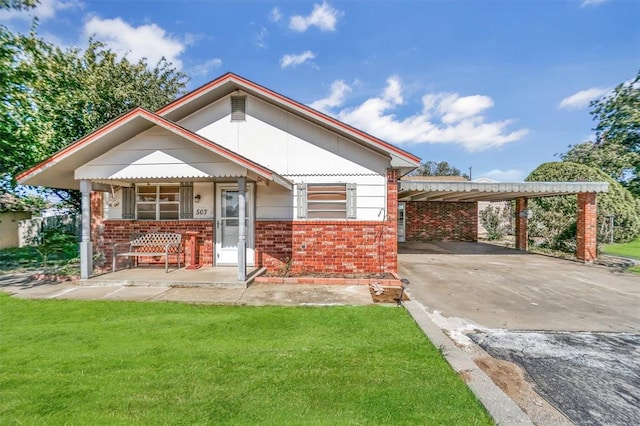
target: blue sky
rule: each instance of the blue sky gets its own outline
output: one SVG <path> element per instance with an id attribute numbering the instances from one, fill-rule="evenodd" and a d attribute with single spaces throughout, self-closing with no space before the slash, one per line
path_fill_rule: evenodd
<path id="1" fill-rule="evenodd" d="M 473 178 L 486 177 L 506 181 L 521 180 L 540 163 L 557 160 L 555 154 L 567 151 L 567 146 L 591 139 L 593 123 L 588 106 L 590 100 L 606 95 L 613 87 L 634 77 L 640 68 L 640 2 L 633 0 L 572 0 L 332 1 L 103 0 L 99 1 L 41 0 L 41 6 L 33 12 L 39 17 L 39 34 L 60 46 L 84 46 L 90 35 L 133 59 L 147 57 L 153 64 L 163 55 L 191 77 L 189 89 L 194 89 L 229 70 L 296 100 L 309 105 L 420 156 L 425 161 L 446 161 L 466 172 L 472 166 Z M 0 23 L 16 30 L 28 31 L 29 21 L 25 13 L 0 12 Z"/>

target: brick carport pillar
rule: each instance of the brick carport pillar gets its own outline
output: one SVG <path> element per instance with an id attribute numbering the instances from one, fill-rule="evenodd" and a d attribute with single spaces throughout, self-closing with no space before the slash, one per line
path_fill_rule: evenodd
<path id="1" fill-rule="evenodd" d="M 516 206 L 515 211 L 515 226 L 516 239 L 515 243 L 516 249 L 524 251 L 528 250 L 528 239 L 527 224 L 528 220 L 527 216 L 528 200 L 527 198 L 516 198 L 515 202 Z"/>
<path id="2" fill-rule="evenodd" d="M 579 193 L 577 196 L 577 238 L 576 257 L 586 263 L 590 263 L 597 259 L 597 198 L 596 193 Z"/>

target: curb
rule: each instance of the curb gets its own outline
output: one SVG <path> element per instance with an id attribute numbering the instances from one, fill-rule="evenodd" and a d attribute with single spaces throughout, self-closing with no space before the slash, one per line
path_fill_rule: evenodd
<path id="1" fill-rule="evenodd" d="M 441 348 L 443 356 L 456 373 L 464 373 L 466 384 L 485 408 L 493 419 L 499 425 L 533 425 L 531 419 L 499 388 L 493 382 L 475 363 L 472 359 L 455 345 L 429 317 L 424 307 L 416 301 L 412 300 L 403 303 L 407 311 L 435 347 Z"/>

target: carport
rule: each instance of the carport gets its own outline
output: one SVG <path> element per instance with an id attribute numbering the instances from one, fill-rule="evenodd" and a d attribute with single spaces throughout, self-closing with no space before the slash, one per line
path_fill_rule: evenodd
<path id="1" fill-rule="evenodd" d="M 596 259 L 597 237 L 597 193 L 608 192 L 609 184 L 605 182 L 516 182 L 512 183 L 498 182 L 440 181 L 432 181 L 414 178 L 400 180 L 399 185 L 398 201 L 408 204 L 412 208 L 405 208 L 406 221 L 417 226 L 444 227 L 452 226 L 452 222 L 465 221 L 470 222 L 466 233 L 457 229 L 442 239 L 450 241 L 477 241 L 477 201 L 508 201 L 515 200 L 515 219 L 516 249 L 526 251 L 528 247 L 527 220 L 529 216 L 528 203 L 529 198 L 545 197 L 577 194 L 577 244 L 576 257 L 585 262 L 592 262 Z M 428 211 L 440 216 L 440 221 L 432 221 L 427 225 L 423 217 Z M 407 241 L 428 241 L 431 236 L 423 235 L 416 237 L 408 234 Z M 475 225 L 475 238 L 471 230 Z"/>

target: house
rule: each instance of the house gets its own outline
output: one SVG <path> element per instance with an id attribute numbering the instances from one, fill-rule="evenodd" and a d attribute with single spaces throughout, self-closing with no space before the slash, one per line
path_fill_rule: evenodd
<path id="1" fill-rule="evenodd" d="M 32 218 L 33 212 L 16 197 L 8 193 L 0 194 L 0 249 L 20 247 L 19 228 L 20 222 Z"/>
<path id="2" fill-rule="evenodd" d="M 421 159 L 408 152 L 230 72 L 153 112 L 135 108 L 19 175 L 18 183 L 81 190 L 82 196 L 83 232 L 81 246 L 81 277 L 88 278 L 93 271 L 92 258 L 97 253 L 111 260 L 113 243 L 127 241 L 132 234 L 159 231 L 197 234 L 195 255 L 201 265 L 237 265 L 239 280 L 244 280 L 247 265 L 297 273 L 316 272 L 342 274 L 390 272 L 397 269 L 398 228 L 404 231 L 404 214 L 399 223 L 399 190 L 403 209 L 420 230 L 429 226 L 419 217 L 429 210 L 449 222 L 458 223 L 462 213 L 477 223 L 477 201 L 468 195 L 488 194 L 481 189 L 463 186 L 469 183 L 398 181 L 419 165 Z M 491 195 L 521 197 L 550 194 L 550 187 L 532 187 L 516 193 L 495 187 Z M 596 192 L 604 190 L 586 185 L 579 191 Z M 410 238 L 432 238 L 428 233 L 420 232 Z M 478 239 L 469 233 L 464 239 Z M 595 196 L 587 204 L 595 206 Z"/>

